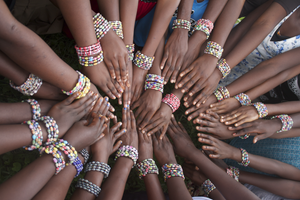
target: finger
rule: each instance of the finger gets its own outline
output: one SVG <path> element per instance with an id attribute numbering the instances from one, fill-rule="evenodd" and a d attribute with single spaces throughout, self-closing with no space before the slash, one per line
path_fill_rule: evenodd
<path id="1" fill-rule="evenodd" d="M 112 80 L 113 86 L 111 87 L 113 87 L 112 91 L 114 95 L 118 98 L 120 98 L 122 94 L 124 91 L 125 87 L 122 83 L 121 81 L 120 83 L 115 80 Z"/>
<path id="2" fill-rule="evenodd" d="M 164 123 L 162 122 L 158 124 L 156 124 L 158 125 L 154 127 L 154 128 L 147 132 L 147 135 L 150 136 L 161 129 L 163 127 Z M 160 137 L 159 138 L 160 140 Z"/>
<path id="3" fill-rule="evenodd" d="M 145 133 L 143 134 L 148 133 L 146 132 L 152 129 L 158 125 L 156 124 L 159 124 L 161 120 L 161 118 L 155 116 L 151 119 L 150 123 L 151 124 L 149 124 L 145 127 L 142 129 L 142 133 Z"/>
<path id="4" fill-rule="evenodd" d="M 76 101 L 70 101 L 74 98 L 69 98 L 73 96 L 73 95 L 69 97 L 62 102 L 64 106 L 73 105 L 71 106 L 75 109 L 81 108 L 80 107 L 87 102 L 90 104 L 91 103 L 95 101 L 96 99 L 96 95 L 95 97 L 94 92 L 90 91 L 89 91 L 87 95 L 85 97 L 81 98 Z"/>
<path id="5" fill-rule="evenodd" d="M 113 98 L 110 99 L 113 99 L 120 98 L 121 96 L 122 95 L 118 93 L 115 87 L 112 82 L 111 82 L 107 84 L 107 86 Z"/>
<path id="6" fill-rule="evenodd" d="M 119 63 L 121 78 L 121 82 L 125 82 L 127 79 L 127 75 L 128 73 L 126 61 L 129 61 L 127 60 L 129 59 L 125 60 L 125 59 L 129 57 L 122 57 L 119 59 Z M 128 56 L 128 54 L 125 55 Z"/>
<path id="7" fill-rule="evenodd" d="M 98 114 L 102 114 L 102 115 L 106 116 L 109 108 L 110 107 L 110 103 L 108 102 L 109 98 L 108 97 L 104 97 L 104 99 L 99 101 L 102 101 L 102 103 L 99 110 Z"/>
<path id="8" fill-rule="evenodd" d="M 126 87 L 123 94 L 123 103 L 124 107 L 127 107 L 129 104 L 129 98 L 130 100 L 129 93 L 129 89 L 130 88 Z"/>
<path id="9" fill-rule="evenodd" d="M 193 96 L 201 90 L 204 86 L 202 83 L 204 81 L 200 81 L 203 79 L 196 81 L 196 82 L 192 88 L 193 89 L 190 89 L 188 96 L 189 94 L 189 98 Z M 197 94 L 193 101 L 193 103 L 192 101 L 193 105 L 196 105 L 199 101 L 204 95 L 204 91 L 202 90 L 198 96 Z"/>
<path id="10" fill-rule="evenodd" d="M 241 130 L 240 130 L 233 134 L 234 137 L 239 136 L 243 136 L 247 134 L 249 135 L 253 134 L 257 134 L 258 131 L 257 131 L 255 127 L 248 127 L 250 128 L 245 128 Z"/>
<path id="11" fill-rule="evenodd" d="M 118 148 L 119 150 L 119 148 L 122 143 L 122 142 L 120 139 L 113 147 L 113 152 L 112 153 L 116 151 Z"/>
<path id="12" fill-rule="evenodd" d="M 190 72 L 190 73 L 186 75 L 184 79 L 182 80 L 181 81 L 178 85 L 179 88 L 181 88 L 181 92 L 184 93 L 188 91 L 189 90 L 191 86 L 195 84 L 197 80 L 195 76 L 195 73 L 194 72 Z"/>
<path id="13" fill-rule="evenodd" d="M 148 112 L 144 110 L 146 109 L 143 110 L 140 106 L 139 108 L 141 112 L 139 115 L 138 119 L 137 117 L 137 122 L 136 122 L 139 127 L 140 128 L 141 128 L 140 124 L 143 120 L 147 114 Z M 145 112 L 142 112 L 143 111 Z"/>
<path id="14" fill-rule="evenodd" d="M 136 130 L 136 121 L 134 117 L 134 115 L 132 111 L 133 110 L 130 110 L 130 114 L 131 124 L 131 129 Z"/>
<path id="15" fill-rule="evenodd" d="M 97 113 L 98 113 L 100 108 L 102 104 L 102 101 L 100 99 L 102 98 L 103 101 L 103 98 L 101 97 L 99 98 L 98 98 L 94 106 L 93 107 L 92 111 L 96 112 Z"/>
<path id="16" fill-rule="evenodd" d="M 165 76 L 164 74 L 164 84 L 167 84 L 173 72 L 174 68 L 173 67 L 169 67 L 169 69 L 166 74 Z"/>
<path id="17" fill-rule="evenodd" d="M 128 129 L 128 125 L 127 127 L 128 121 L 128 117 L 127 119 L 128 116 L 127 111 L 128 113 L 127 108 L 124 107 L 122 110 L 122 129 Z"/>
<path id="18" fill-rule="evenodd" d="M 181 122 L 178 122 L 179 125 L 183 133 L 184 132 L 185 134 L 189 134 L 188 133 L 184 127 Z"/>
<path id="19" fill-rule="evenodd" d="M 212 151 L 215 153 L 217 153 L 216 150 L 217 152 L 217 148 L 213 146 L 209 146 L 203 145 L 202 148 L 203 150 L 207 150 Z"/>
<path id="20" fill-rule="evenodd" d="M 213 159 L 219 159 L 220 158 L 220 154 L 209 154 L 209 157 Z"/>
<path id="21" fill-rule="evenodd" d="M 108 69 L 112 79 L 116 79 L 116 76 L 113 64 L 110 60 L 108 63 L 106 59 L 105 59 L 105 63 Z M 105 56 L 103 57 L 105 58 Z"/>
<path id="22" fill-rule="evenodd" d="M 114 142 L 127 132 L 127 130 L 125 129 L 123 129 L 114 134 L 114 138 L 113 142 Z"/>
<path id="23" fill-rule="evenodd" d="M 118 129 L 118 128 L 122 126 L 122 122 L 119 122 L 116 124 L 110 129 L 112 134 L 114 134 Z M 122 129 L 125 130 L 127 129 Z"/>
<path id="24" fill-rule="evenodd" d="M 122 82 L 120 71 L 120 68 L 118 60 L 120 59 L 116 58 L 112 60 L 112 63 L 114 68 L 114 72 L 116 76 L 116 79 L 119 83 Z"/>
<path id="25" fill-rule="evenodd" d="M 261 140 L 268 138 L 268 135 L 266 134 L 259 134 L 261 135 L 257 135 L 253 138 L 253 142 L 254 144 Z"/>
<path id="26" fill-rule="evenodd" d="M 169 57 L 168 60 L 166 62 L 165 66 L 161 75 L 163 76 L 161 77 L 165 77 L 164 79 L 164 83 L 165 85 L 167 81 L 168 83 L 168 78 L 167 80 L 166 75 L 169 73 L 172 73 L 168 71 L 170 71 L 171 65 L 171 61 Z"/>
<path id="27" fill-rule="evenodd" d="M 166 124 L 163 128 L 163 129 L 160 136 L 160 140 L 162 140 L 165 135 L 166 132 L 168 127 Z M 166 136 L 166 138 L 167 138 L 167 137 Z"/>
<path id="28" fill-rule="evenodd" d="M 145 116 L 143 120 L 140 124 L 139 127 L 142 129 L 150 123 L 150 121 L 154 115 L 156 113 L 154 112 L 148 112 L 146 116 Z"/>
<path id="29" fill-rule="evenodd" d="M 165 52 L 162 59 L 160 66 L 160 69 L 163 70 L 164 69 L 165 71 L 164 67 L 166 62 L 168 58 L 168 52 Z"/>
<path id="30" fill-rule="evenodd" d="M 171 81 L 169 82 L 174 83 L 175 83 L 177 79 L 178 73 L 182 65 L 183 61 L 183 57 L 181 55 L 177 60 L 175 65 L 174 65 L 175 67 L 172 74 Z"/>
<path id="31" fill-rule="evenodd" d="M 234 126 L 238 127 L 236 126 L 240 126 L 245 123 L 249 122 L 250 121 L 246 118 L 245 118 L 241 120 L 234 125 Z"/>
<path id="32" fill-rule="evenodd" d="M 204 132 L 214 134 L 216 133 L 214 126 L 213 128 L 211 127 L 206 127 L 196 126 L 196 130 L 201 131 L 199 132 Z"/>
<path id="33" fill-rule="evenodd" d="M 179 76 L 182 77 L 189 73 L 189 72 L 193 70 L 194 66 L 193 65 L 189 65 L 191 66 L 187 68 L 182 71 Z"/>
<path id="34" fill-rule="evenodd" d="M 208 144 L 212 146 L 213 146 L 214 142 L 210 139 L 205 138 L 201 137 L 199 137 L 198 140 L 200 143 Z M 203 146 L 202 147 L 203 149 Z"/>
<path id="35" fill-rule="evenodd" d="M 252 127 L 253 125 L 253 123 L 249 122 L 251 123 L 246 123 L 241 125 L 237 127 L 231 127 L 233 126 L 228 127 L 229 130 L 236 131 L 246 128 Z"/>

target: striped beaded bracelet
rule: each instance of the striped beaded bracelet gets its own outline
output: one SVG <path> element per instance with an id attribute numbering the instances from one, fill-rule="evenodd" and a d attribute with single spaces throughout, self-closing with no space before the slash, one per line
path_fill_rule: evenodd
<path id="1" fill-rule="evenodd" d="M 136 162 L 138 158 L 138 153 L 137 149 L 132 146 L 126 145 L 120 147 L 119 148 L 116 153 L 115 160 L 120 157 L 127 157 L 133 160 L 134 166 L 136 165 Z"/>
<path id="2" fill-rule="evenodd" d="M 201 188 L 204 192 L 205 196 L 206 196 L 208 197 L 211 192 L 215 189 L 216 189 L 215 185 L 209 180 L 211 179 L 206 179 L 208 180 L 205 180 L 201 186 Z"/>
<path id="3" fill-rule="evenodd" d="M 230 98 L 230 94 L 228 89 L 224 86 L 220 86 L 218 89 L 222 94 L 224 99 Z"/>
<path id="4" fill-rule="evenodd" d="M 180 177 L 184 179 L 185 179 L 181 165 L 177 164 L 164 164 L 162 167 L 162 171 L 164 174 L 164 180 L 166 183 L 166 180 L 172 177 Z"/>
<path id="5" fill-rule="evenodd" d="M 146 79 L 144 80 L 148 81 L 157 82 L 163 84 L 164 80 L 164 77 L 160 76 L 161 75 L 151 74 L 147 74 L 146 77 Z"/>
<path id="6" fill-rule="evenodd" d="M 79 178 L 79 180 L 78 180 L 76 185 L 75 186 L 76 188 L 80 188 L 86 190 L 91 193 L 97 197 L 98 197 L 99 193 L 101 192 L 101 188 L 100 187 L 85 179 Z"/>
<path id="7" fill-rule="evenodd" d="M 75 47 L 76 51 L 78 56 L 89 56 L 98 54 L 103 51 L 102 50 L 99 40 L 98 42 L 92 45 L 85 47 L 78 47 L 76 44 Z"/>
<path id="8" fill-rule="evenodd" d="M 293 125 L 293 120 L 289 115 L 283 114 L 281 115 L 277 115 L 272 117 L 271 119 L 278 118 L 281 120 L 282 124 L 282 128 L 278 131 L 276 132 L 279 133 L 284 131 L 288 131 L 292 129 Z"/>
<path id="9" fill-rule="evenodd" d="M 208 41 L 210 42 L 207 42 L 207 45 L 204 51 L 205 54 L 208 54 L 214 56 L 218 59 L 220 59 L 224 50 L 223 49 L 218 43 L 212 41 Z"/>
<path id="10" fill-rule="evenodd" d="M 84 172 L 92 171 L 96 171 L 100 172 L 104 174 L 104 178 L 107 178 L 109 175 L 111 168 L 108 164 L 102 162 L 96 161 L 91 161 L 93 162 L 89 162 L 86 167 Z"/>
<path id="11" fill-rule="evenodd" d="M 31 151 L 35 149 L 39 149 L 41 147 L 43 140 L 43 135 L 42 130 L 39 124 L 39 123 L 34 120 L 27 120 L 29 121 L 24 121 L 23 124 L 27 124 L 28 125 L 30 130 L 32 134 L 31 139 L 32 137 L 32 145 L 31 145 L 27 147 L 24 146 L 23 148 L 26 150 L 27 150 Z"/>
<path id="12" fill-rule="evenodd" d="M 196 24 L 194 28 L 193 32 L 196 31 L 201 31 L 205 33 L 207 37 L 205 38 L 208 39 L 210 35 L 210 34 L 214 27 L 214 24 L 208 19 L 199 19 Z"/>
<path id="13" fill-rule="evenodd" d="M 109 23 L 112 29 L 116 34 L 116 35 L 122 39 L 125 37 L 123 37 L 123 33 L 122 22 L 120 21 L 110 21 Z"/>
<path id="14" fill-rule="evenodd" d="M 135 45 L 133 44 L 129 44 L 131 45 L 125 45 L 125 48 L 126 46 L 128 53 L 130 62 L 131 61 L 133 61 L 134 57 Z"/>
<path id="15" fill-rule="evenodd" d="M 60 150 L 65 154 L 68 156 L 69 160 L 69 161 L 66 165 L 72 164 L 78 156 L 78 154 L 74 147 L 69 144 L 66 140 L 61 139 L 53 144 L 55 145 L 54 146 Z"/>
<path id="16" fill-rule="evenodd" d="M 53 161 L 55 165 L 56 169 L 55 175 L 56 175 L 62 170 L 65 168 L 65 162 L 61 152 L 57 148 L 52 145 L 49 145 L 44 147 L 43 151 L 40 151 L 40 154 L 44 153 L 43 152 L 47 154 L 52 154 L 53 158 Z"/>
<path id="17" fill-rule="evenodd" d="M 191 26 L 191 22 L 189 20 L 179 19 L 175 19 L 173 22 L 172 29 L 180 28 L 188 30 L 190 30 Z"/>
<path id="18" fill-rule="evenodd" d="M 86 67 L 90 66 L 94 66 L 100 64 L 103 60 L 103 52 L 101 51 L 99 55 L 95 56 L 78 56 L 79 60 L 79 64 Z"/>
<path id="19" fill-rule="evenodd" d="M 19 86 L 15 86 L 13 82 L 10 79 L 9 83 L 12 88 L 18 91 L 24 95 L 28 96 L 32 96 L 37 93 L 40 88 L 42 85 L 42 79 L 37 76 L 33 74 L 30 74 L 26 81 L 21 85 Z"/>
<path id="20" fill-rule="evenodd" d="M 164 85 L 160 83 L 156 82 L 147 82 L 146 80 L 144 88 L 145 90 L 150 89 L 157 90 L 155 91 L 160 91 L 162 94 L 163 92 Z"/>
<path id="21" fill-rule="evenodd" d="M 223 79 L 230 73 L 231 69 L 230 67 L 224 58 L 222 58 L 218 61 L 217 66 L 217 67 L 222 74 L 222 79 Z"/>
<path id="22" fill-rule="evenodd" d="M 87 150 L 85 149 L 83 149 L 79 152 L 77 153 L 79 153 L 83 156 L 84 160 L 84 166 L 86 164 L 89 158 L 89 154 Z"/>
<path id="23" fill-rule="evenodd" d="M 137 51 L 137 52 L 134 59 L 133 63 L 138 67 L 145 70 L 150 70 L 150 68 L 151 68 L 155 57 L 150 57 L 143 54 L 139 51 Z"/>
<path id="24" fill-rule="evenodd" d="M 251 100 L 248 95 L 247 95 L 244 93 L 239 93 L 239 94 L 234 96 L 235 99 L 239 101 L 241 105 L 247 105 L 245 106 L 251 105 Z"/>
<path id="25" fill-rule="evenodd" d="M 33 116 L 33 120 L 37 120 L 40 116 L 41 118 L 41 109 L 39 104 L 37 100 L 33 99 L 28 99 L 21 102 L 25 102 L 29 103 L 32 109 Z"/>
<path id="26" fill-rule="evenodd" d="M 266 117 L 268 115 L 268 111 L 266 105 L 260 102 L 256 102 L 258 103 L 254 103 L 253 105 L 256 109 L 258 113 L 260 119 L 261 118 Z"/>
<path id="27" fill-rule="evenodd" d="M 104 37 L 106 33 L 110 30 L 111 26 L 107 20 L 99 13 L 97 13 L 97 14 L 93 16 L 94 29 L 96 34 L 97 39 L 99 40 L 103 37 Z"/>
<path id="28" fill-rule="evenodd" d="M 48 145 L 49 144 L 57 141 L 59 135 L 59 131 L 58 126 L 56 122 L 52 117 L 48 116 L 43 116 L 38 119 L 39 121 L 43 121 L 44 122 L 47 129 L 47 138 L 46 145 Z"/>
<path id="29" fill-rule="evenodd" d="M 154 160 L 150 158 L 151 159 L 146 159 L 136 164 L 136 167 L 139 173 L 139 177 L 141 180 L 143 176 L 144 177 L 148 174 L 159 174 L 158 168 L 157 165 L 156 165 Z"/>
<path id="30" fill-rule="evenodd" d="M 78 176 L 83 169 L 83 165 L 81 161 L 78 156 L 77 156 L 73 163 L 72 163 L 75 167 L 77 172 L 74 178 Z"/>
<path id="31" fill-rule="evenodd" d="M 171 93 L 172 94 L 169 94 L 165 95 L 165 96 L 162 100 L 163 104 L 164 103 L 171 107 L 173 114 L 180 106 L 180 102 L 179 98 L 175 95 Z"/>
<path id="32" fill-rule="evenodd" d="M 218 101 L 219 102 L 223 100 L 224 100 L 224 98 L 220 90 L 216 89 L 214 92 L 214 94 Z"/>
<path id="33" fill-rule="evenodd" d="M 62 90 L 63 93 L 70 96 L 71 95 L 77 92 L 79 92 L 80 93 L 78 97 L 76 98 L 79 99 L 83 97 L 87 94 L 90 89 L 90 84 L 91 86 L 90 80 L 91 79 L 89 79 L 81 73 L 79 71 L 75 71 L 78 73 L 79 77 L 77 82 L 74 88 L 70 91 L 66 91 Z"/>
<path id="34" fill-rule="evenodd" d="M 227 174 L 231 177 L 234 178 L 238 183 L 239 181 L 239 169 L 233 166 L 227 166 L 229 167 L 225 170 L 227 170 Z"/>
<path id="35" fill-rule="evenodd" d="M 242 155 L 242 162 L 237 164 L 247 167 L 250 163 L 248 152 L 244 149 L 242 148 L 240 148 Z"/>

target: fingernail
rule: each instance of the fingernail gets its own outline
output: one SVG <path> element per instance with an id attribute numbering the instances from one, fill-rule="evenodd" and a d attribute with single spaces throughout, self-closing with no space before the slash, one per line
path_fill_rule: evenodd
<path id="1" fill-rule="evenodd" d="M 180 77 L 184 76 L 182 75 L 184 74 L 180 74 Z"/>
<path id="2" fill-rule="evenodd" d="M 192 120 L 191 119 L 191 117 L 188 117 L 188 121 Z"/>
<path id="3" fill-rule="evenodd" d="M 168 84 L 166 83 L 168 82 L 164 81 L 164 85 Z"/>
<path id="4" fill-rule="evenodd" d="M 100 99 L 100 104 L 103 100 L 103 97 L 98 98 Z"/>
<path id="5" fill-rule="evenodd" d="M 175 89 L 178 89 L 178 87 L 179 86 L 175 85 Z"/>
<path id="6" fill-rule="evenodd" d="M 94 106 L 96 102 L 97 101 L 93 101 L 92 104 L 92 106 Z"/>
<path id="7" fill-rule="evenodd" d="M 117 98 L 113 95 L 112 94 L 112 99 L 116 99 Z"/>
<path id="8" fill-rule="evenodd" d="M 169 82 L 174 83 L 175 83 L 175 80 L 172 80 Z"/>
<path id="9" fill-rule="evenodd" d="M 107 101 L 110 99 L 107 97 L 104 98 L 106 102 Z"/>
<path id="10" fill-rule="evenodd" d="M 193 106 L 194 105 L 198 102 L 193 102 Z"/>
<path id="11" fill-rule="evenodd" d="M 126 107 L 122 108 L 125 110 L 128 108 Z"/>
<path id="12" fill-rule="evenodd" d="M 108 101 L 107 106 L 110 106 L 110 103 Z"/>
<path id="13" fill-rule="evenodd" d="M 124 133 L 128 130 L 125 129 L 124 128 L 122 132 Z"/>
<path id="14" fill-rule="evenodd" d="M 189 111 L 186 111 L 185 114 L 188 115 L 189 113 Z"/>
<path id="15" fill-rule="evenodd" d="M 183 90 L 181 90 L 182 93 L 186 93 L 185 92 L 184 88 Z"/>
<path id="16" fill-rule="evenodd" d="M 257 138 L 255 138 L 253 142 L 256 143 L 257 142 Z"/>
<path id="17" fill-rule="evenodd" d="M 182 87 L 182 84 L 179 84 L 178 86 L 179 88 Z"/>
<path id="18" fill-rule="evenodd" d="M 120 141 L 121 144 L 124 142 Z"/>
<path id="19" fill-rule="evenodd" d="M 201 104 L 198 103 L 196 106 L 197 108 L 200 107 Z"/>
<path id="20" fill-rule="evenodd" d="M 193 96 L 193 93 L 191 92 L 190 91 L 189 96 Z"/>
<path id="21" fill-rule="evenodd" d="M 178 122 L 178 124 L 181 124 L 181 122 Z"/>
<path id="22" fill-rule="evenodd" d="M 142 133 L 145 134 L 145 130 L 142 130 Z"/>
<path id="23" fill-rule="evenodd" d="M 186 97 L 184 97 L 184 101 L 187 101 L 188 98 Z"/>
<path id="24" fill-rule="evenodd" d="M 116 109 L 112 108 L 112 112 L 116 111 L 114 110 Z"/>

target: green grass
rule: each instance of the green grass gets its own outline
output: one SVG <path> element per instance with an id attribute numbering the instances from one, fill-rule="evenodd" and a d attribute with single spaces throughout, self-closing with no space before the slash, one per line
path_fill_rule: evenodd
<path id="1" fill-rule="evenodd" d="M 37 158 L 39 157 L 37 151 L 29 152 L 22 149 L 17 149 L 17 150 L 4 154 L 0 156 L 0 183 L 1 183 L 8 179 Z M 41 36 L 47 44 L 52 48 L 57 55 L 74 69 L 80 69 L 80 67 L 74 47 L 75 44 L 74 41 L 68 38 L 62 34 L 55 34 L 51 35 Z M 18 102 L 22 100 L 28 98 L 23 96 L 19 93 L 11 88 L 8 83 L 8 79 L 0 76 L 0 102 Z M 182 105 L 175 114 L 175 118 L 183 124 L 187 130 L 197 147 L 200 147 L 200 145 L 197 141 L 196 130 L 192 122 L 187 121 L 185 114 L 184 116 L 185 109 Z M 126 189 L 128 191 L 145 191 L 145 187 L 142 180 L 139 179 L 136 171 L 133 169 L 128 178 Z M 110 102 L 116 109 L 116 115 L 120 117 L 121 115 L 121 110 L 122 106 L 118 105 L 116 100 Z M 74 190 L 74 186 L 77 179 L 73 181 L 73 182 L 70 188 L 66 199 L 68 199 Z M 168 84 L 165 88 L 166 93 L 171 91 L 174 85 Z M 166 191 L 166 186 L 164 182 L 161 175 L 159 176 L 164 191 Z M 109 163 L 112 166 L 114 162 L 112 158 L 110 158 Z M 178 158 L 179 163 L 182 163 L 182 159 Z M 83 177 L 82 173 L 79 177 Z"/>

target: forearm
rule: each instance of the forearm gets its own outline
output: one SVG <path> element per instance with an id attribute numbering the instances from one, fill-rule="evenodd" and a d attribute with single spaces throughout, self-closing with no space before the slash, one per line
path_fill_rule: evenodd
<path id="1" fill-rule="evenodd" d="M 192 199 L 191 195 L 190 195 L 182 178 L 180 177 L 172 177 L 166 180 L 169 193 L 169 196 L 170 200 L 180 200 L 184 199 L 185 200 Z"/>
<path id="2" fill-rule="evenodd" d="M 146 187 L 147 197 L 150 200 L 165 200 L 165 197 L 163 192 L 157 175 L 155 174 L 147 174 L 143 179 Z"/>
<path id="3" fill-rule="evenodd" d="M 155 53 L 155 60 L 154 58 L 153 64 L 152 66 L 148 72 L 148 74 L 154 74 L 161 75 L 161 73 L 160 64 L 163 56 L 164 46 L 164 36 L 161 40 Z"/>
<path id="4" fill-rule="evenodd" d="M 136 16 L 138 7 L 138 0 L 120 0 L 120 18 L 122 22 L 123 28 L 123 32 L 124 38 L 123 40 L 125 44 L 133 44 L 134 29 Z"/>
<path id="5" fill-rule="evenodd" d="M 100 12 L 108 21 L 118 21 L 120 20 L 119 11 L 119 0 L 112 0 L 106 1 L 108 0 L 97 0 Z"/>
<path id="6" fill-rule="evenodd" d="M 181 0 L 179 6 L 178 5 L 178 10 L 177 19 L 182 19 L 190 21 L 191 13 L 193 4 L 193 0 Z"/>
<path id="7" fill-rule="evenodd" d="M 268 111 L 268 115 L 270 116 L 284 114 L 291 114 L 300 112 L 300 107 L 299 109 L 300 103 L 299 101 L 288 101 L 290 102 L 286 102 L 275 104 L 265 104 L 267 107 Z"/>
<path id="8" fill-rule="evenodd" d="M 214 200 L 226 200 L 223 196 L 219 191 L 220 190 L 217 189 L 213 190 L 213 191 L 209 193 L 209 197 Z"/>

